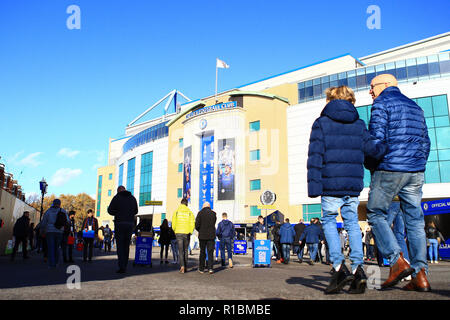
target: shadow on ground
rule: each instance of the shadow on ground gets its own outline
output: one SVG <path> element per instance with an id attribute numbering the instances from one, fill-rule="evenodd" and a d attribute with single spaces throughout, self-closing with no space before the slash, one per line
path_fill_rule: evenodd
<path id="1" fill-rule="evenodd" d="M 82 262 L 82 255 L 78 252 L 74 254 L 75 263 L 60 263 L 56 268 L 50 269 L 43 259 L 42 254 L 38 254 L 34 252 L 30 254 L 30 259 L 24 261 L 21 255 L 17 255 L 15 261 L 11 262 L 8 256 L 0 257 L 0 274 L 2 274 L 2 278 L 0 282 L 0 289 L 20 288 L 29 287 L 40 286 L 63 285 L 67 283 L 68 279 L 74 272 L 68 272 L 68 266 L 76 265 L 80 268 L 81 282 L 84 283 L 96 281 L 116 280 L 143 275 L 162 273 L 178 273 L 179 269 L 179 264 L 166 263 L 160 264 L 160 259 L 153 258 L 151 267 L 147 265 L 133 265 L 134 259 L 130 258 L 128 263 L 127 272 L 124 274 L 115 273 L 118 269 L 117 258 L 116 252 L 105 253 L 96 251 L 92 262 Z M 197 270 L 198 262 L 198 258 L 193 256 L 189 256 L 188 264 L 188 268 L 191 272 Z M 214 273 L 224 270 L 227 267 L 218 267 L 216 263 L 214 267 Z"/>

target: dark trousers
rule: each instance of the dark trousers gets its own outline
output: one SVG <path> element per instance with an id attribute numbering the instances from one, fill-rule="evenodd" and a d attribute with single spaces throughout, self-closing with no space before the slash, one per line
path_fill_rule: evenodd
<path id="1" fill-rule="evenodd" d="M 118 263 L 119 269 L 126 270 L 129 258 L 129 254 L 130 248 L 131 238 L 134 227 L 134 223 L 115 223 L 115 236 L 117 249 Z"/>
<path id="2" fill-rule="evenodd" d="M 92 260 L 93 252 L 94 238 L 83 238 L 84 243 L 83 250 L 83 259 L 85 262 L 88 258 L 90 262 Z"/>
<path id="3" fill-rule="evenodd" d="M 274 240 L 274 242 L 276 249 L 276 259 L 279 260 L 282 258 L 283 258 L 283 254 L 280 241 L 278 240 Z"/>
<path id="4" fill-rule="evenodd" d="M 161 262 L 163 259 L 163 251 L 165 251 L 165 260 L 167 261 L 169 245 L 171 244 L 161 244 L 160 257 Z"/>
<path id="5" fill-rule="evenodd" d="M 13 250 L 11 257 L 11 259 L 14 259 L 20 243 L 22 243 L 22 249 L 23 257 L 26 258 L 27 256 L 27 243 L 28 245 L 27 237 L 25 236 L 16 236 L 15 238 L 15 242 Z"/>
<path id="6" fill-rule="evenodd" d="M 178 246 L 179 252 L 179 258 L 180 266 L 185 268 L 186 269 L 187 269 L 188 257 L 188 251 L 190 238 L 189 234 L 176 234 L 176 238 Z"/>
<path id="7" fill-rule="evenodd" d="M 105 252 L 110 252 L 111 250 L 111 239 L 105 239 L 104 244 L 104 248 Z"/>
<path id="8" fill-rule="evenodd" d="M 73 259 L 73 245 L 71 245 L 67 244 L 68 240 L 68 235 L 63 235 L 62 243 L 61 244 L 63 256 L 63 261 L 65 262 L 74 260 Z M 67 255 L 68 252 L 68 256 Z M 68 257 L 68 259 L 66 258 Z"/>
<path id="9" fill-rule="evenodd" d="M 208 269 L 211 270 L 213 269 L 214 257 L 214 251 L 215 243 L 214 239 L 210 240 L 204 240 L 200 239 L 200 251 L 199 266 L 199 270 L 204 270 L 205 266 L 206 256 L 205 248 L 206 249 L 208 257 L 207 264 Z"/>

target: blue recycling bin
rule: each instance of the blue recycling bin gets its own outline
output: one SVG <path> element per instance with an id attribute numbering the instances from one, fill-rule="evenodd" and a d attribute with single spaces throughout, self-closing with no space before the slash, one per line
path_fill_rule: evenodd
<path id="1" fill-rule="evenodd" d="M 235 254 L 243 254 L 243 255 L 247 254 L 247 241 L 245 240 L 236 240 L 234 241 L 233 252 Z"/>
<path id="2" fill-rule="evenodd" d="M 137 237 L 136 242 L 136 246 L 135 259 L 133 265 L 147 265 L 151 267 L 152 265 L 151 259 L 152 251 L 153 238 L 149 237 Z"/>
<path id="3" fill-rule="evenodd" d="M 254 240 L 253 243 L 253 251 L 252 266 L 255 268 L 259 267 L 260 268 L 269 267 L 270 269 L 271 265 L 271 254 L 272 244 L 271 240 Z"/>

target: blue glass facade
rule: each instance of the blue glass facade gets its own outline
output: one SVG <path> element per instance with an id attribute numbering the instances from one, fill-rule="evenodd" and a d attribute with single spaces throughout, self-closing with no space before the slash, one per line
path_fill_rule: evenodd
<path id="1" fill-rule="evenodd" d="M 119 167 L 119 173 L 118 182 L 118 186 L 122 186 L 123 184 L 123 165 L 122 163 Z"/>
<path id="2" fill-rule="evenodd" d="M 139 146 L 155 140 L 157 140 L 168 136 L 168 128 L 166 125 L 169 121 L 165 121 L 140 132 L 131 138 L 124 144 L 123 149 L 123 154 Z"/>
<path id="3" fill-rule="evenodd" d="M 100 215 L 101 204 L 101 200 L 102 182 L 102 175 L 100 175 L 98 179 L 98 184 L 97 197 L 97 201 L 96 216 L 99 217 Z"/>
<path id="4" fill-rule="evenodd" d="M 140 184 L 139 205 L 141 206 L 145 205 L 145 201 L 151 201 L 152 187 L 152 178 L 153 156 L 153 152 L 149 152 L 141 155 L 141 165 Z"/>
<path id="5" fill-rule="evenodd" d="M 425 173 L 425 183 L 446 183 L 450 182 L 450 122 L 448 104 L 448 99 L 447 95 L 438 95 L 436 96 L 422 97 L 413 99 L 424 111 L 429 135 L 431 142 L 431 149 Z M 371 105 L 356 107 L 360 117 L 368 124 L 370 119 Z M 365 169 L 364 182 L 364 186 L 369 188 L 370 182 L 370 172 Z"/>
<path id="6" fill-rule="evenodd" d="M 436 55 L 409 59 L 367 67 L 360 68 L 353 70 L 301 82 L 298 85 L 298 91 L 299 103 L 325 98 L 325 90 L 330 87 L 334 87 L 344 85 L 351 87 L 354 91 L 365 90 L 369 90 L 371 80 L 377 75 L 387 73 L 394 75 L 400 83 L 405 82 L 412 82 L 425 79 L 431 79 L 450 76 L 450 52 L 444 52 Z"/>
<path id="7" fill-rule="evenodd" d="M 128 161 L 127 170 L 127 184 L 126 189 L 129 191 L 134 195 L 134 190 L 135 172 L 135 158 L 133 158 Z"/>

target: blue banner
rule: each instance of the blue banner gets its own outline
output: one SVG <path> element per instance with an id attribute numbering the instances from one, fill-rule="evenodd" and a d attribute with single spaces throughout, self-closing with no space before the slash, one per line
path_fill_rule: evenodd
<path id="1" fill-rule="evenodd" d="M 424 215 L 430 215 L 439 214 L 450 213 L 450 199 L 444 199 L 440 200 L 437 200 L 424 202 L 421 204 L 423 209 Z"/>
<path id="2" fill-rule="evenodd" d="M 213 209 L 214 189 L 214 134 L 209 136 L 203 136 L 201 140 L 200 174 L 199 177 L 200 181 L 199 200 L 199 210 L 201 210 L 205 202 L 209 202 L 211 209 Z"/>

